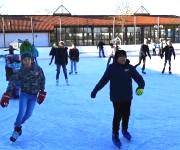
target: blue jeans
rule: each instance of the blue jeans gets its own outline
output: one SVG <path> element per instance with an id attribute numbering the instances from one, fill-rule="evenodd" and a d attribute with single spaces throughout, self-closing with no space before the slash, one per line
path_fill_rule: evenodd
<path id="1" fill-rule="evenodd" d="M 21 91 L 19 102 L 19 110 L 15 123 L 14 122 L 15 127 L 20 127 L 21 125 L 22 124 L 31 116 L 34 109 L 34 107 L 36 103 L 37 95 L 32 95 L 22 92 Z"/>
<path id="2" fill-rule="evenodd" d="M 77 72 L 76 67 L 76 61 L 72 60 L 71 61 L 71 73 L 73 73 L 73 66 L 74 68 L 74 72 Z"/>

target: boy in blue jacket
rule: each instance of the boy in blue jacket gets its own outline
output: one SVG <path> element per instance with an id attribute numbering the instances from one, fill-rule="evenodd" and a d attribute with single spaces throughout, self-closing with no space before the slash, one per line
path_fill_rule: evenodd
<path id="1" fill-rule="evenodd" d="M 122 121 L 122 133 L 124 137 L 130 141 L 131 140 L 131 136 L 129 132 L 128 131 L 128 125 L 130 113 L 131 102 L 133 97 L 132 84 L 132 78 L 138 85 L 138 86 L 136 90 L 136 94 L 140 96 L 143 92 L 143 88 L 144 90 L 145 83 L 142 77 L 137 71 L 134 66 L 130 65 L 127 56 L 126 52 L 123 50 L 117 50 L 115 54 L 115 61 L 111 64 L 109 65 L 104 74 L 91 93 L 91 98 L 95 98 L 98 91 L 101 90 L 110 80 L 110 100 L 112 101 L 114 110 L 113 124 L 112 131 L 112 139 L 114 144 L 120 148 L 121 144 L 119 137 L 119 129 L 121 119 Z"/>

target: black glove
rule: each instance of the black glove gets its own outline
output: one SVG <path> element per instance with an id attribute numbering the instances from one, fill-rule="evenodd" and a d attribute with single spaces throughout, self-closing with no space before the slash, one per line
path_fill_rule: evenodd
<path id="1" fill-rule="evenodd" d="M 91 98 L 95 98 L 96 97 L 96 93 L 97 92 L 93 91 L 91 93 Z"/>

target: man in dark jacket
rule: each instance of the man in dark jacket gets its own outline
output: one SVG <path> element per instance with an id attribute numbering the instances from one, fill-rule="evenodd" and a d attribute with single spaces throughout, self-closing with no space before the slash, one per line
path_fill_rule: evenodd
<path id="1" fill-rule="evenodd" d="M 99 47 L 99 57 L 101 57 L 101 52 L 102 54 L 102 56 L 105 57 L 104 50 L 104 46 L 105 44 L 101 41 L 100 40 L 97 46 L 98 49 Z"/>
<path id="2" fill-rule="evenodd" d="M 143 70 L 145 70 L 146 56 L 148 55 L 151 60 L 151 55 L 150 55 L 148 43 L 147 39 L 144 39 L 144 44 L 142 44 L 140 49 L 139 56 L 139 63 L 134 66 L 136 67 L 140 65 L 142 60 L 143 60 L 143 62 L 142 73 L 146 74 L 147 73 Z"/>
<path id="3" fill-rule="evenodd" d="M 49 64 L 50 66 L 55 56 L 55 63 L 57 68 L 56 71 L 57 71 L 56 74 L 56 84 L 58 87 L 59 83 L 59 78 L 61 65 L 63 70 L 63 71 L 67 86 L 68 84 L 69 86 L 67 72 L 66 66 L 68 62 L 68 54 L 67 50 L 68 48 L 64 46 L 64 42 L 62 41 L 60 41 L 58 46 L 57 48 L 53 48 L 51 52 L 50 51 L 50 55 L 52 55 L 52 56 L 51 60 Z"/>
<path id="4" fill-rule="evenodd" d="M 113 125 L 112 130 L 112 139 L 114 144 L 119 147 L 121 146 L 121 143 L 119 139 L 119 129 L 121 118 L 122 120 L 122 132 L 123 136 L 129 140 L 131 140 L 131 136 L 129 132 L 128 131 L 128 124 L 129 120 L 130 112 L 131 101 L 133 97 L 132 84 L 132 80 L 133 78 L 138 85 L 138 89 L 137 87 L 136 92 L 137 95 L 141 95 L 143 92 L 143 88 L 144 90 L 145 83 L 142 77 L 136 70 L 133 66 L 129 64 L 129 60 L 127 58 L 126 52 L 123 50 L 117 50 L 115 54 L 115 61 L 107 67 L 107 68 L 104 74 L 100 80 L 91 93 L 91 98 L 95 98 L 98 91 L 101 90 L 110 80 L 110 100 L 112 101 L 114 109 Z"/>
<path id="5" fill-rule="evenodd" d="M 171 71 L 171 58 L 172 54 L 174 57 L 174 61 L 176 56 L 175 54 L 174 47 L 172 45 L 171 41 L 168 41 L 167 45 L 162 49 L 161 60 L 163 58 L 164 52 L 165 54 L 165 59 L 164 66 L 162 71 L 162 75 L 164 73 L 167 62 L 168 60 L 169 64 L 169 74 L 173 73 Z"/>
<path id="6" fill-rule="evenodd" d="M 69 50 L 69 56 L 71 63 L 71 71 L 68 73 L 71 74 L 73 73 L 73 67 L 74 69 L 75 74 L 77 74 L 77 62 L 79 62 L 79 51 L 76 46 L 77 45 L 73 44 L 73 48 Z"/>

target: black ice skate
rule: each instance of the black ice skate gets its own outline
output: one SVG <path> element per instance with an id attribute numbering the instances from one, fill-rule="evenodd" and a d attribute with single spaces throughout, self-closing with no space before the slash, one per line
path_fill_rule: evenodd
<path id="1" fill-rule="evenodd" d="M 146 73 L 143 69 L 142 72 L 143 74 L 147 74 Z"/>
<path id="2" fill-rule="evenodd" d="M 121 145 L 120 138 L 119 140 L 119 135 L 117 134 L 112 134 L 112 140 L 114 145 L 120 149 Z"/>
<path id="3" fill-rule="evenodd" d="M 22 127 L 15 127 L 12 135 L 10 138 L 11 143 L 12 142 L 15 142 L 20 135 L 21 137 L 22 131 Z"/>
<path id="4" fill-rule="evenodd" d="M 122 130 L 122 133 L 125 138 L 129 141 L 131 141 L 131 136 L 129 132 L 127 131 Z"/>

